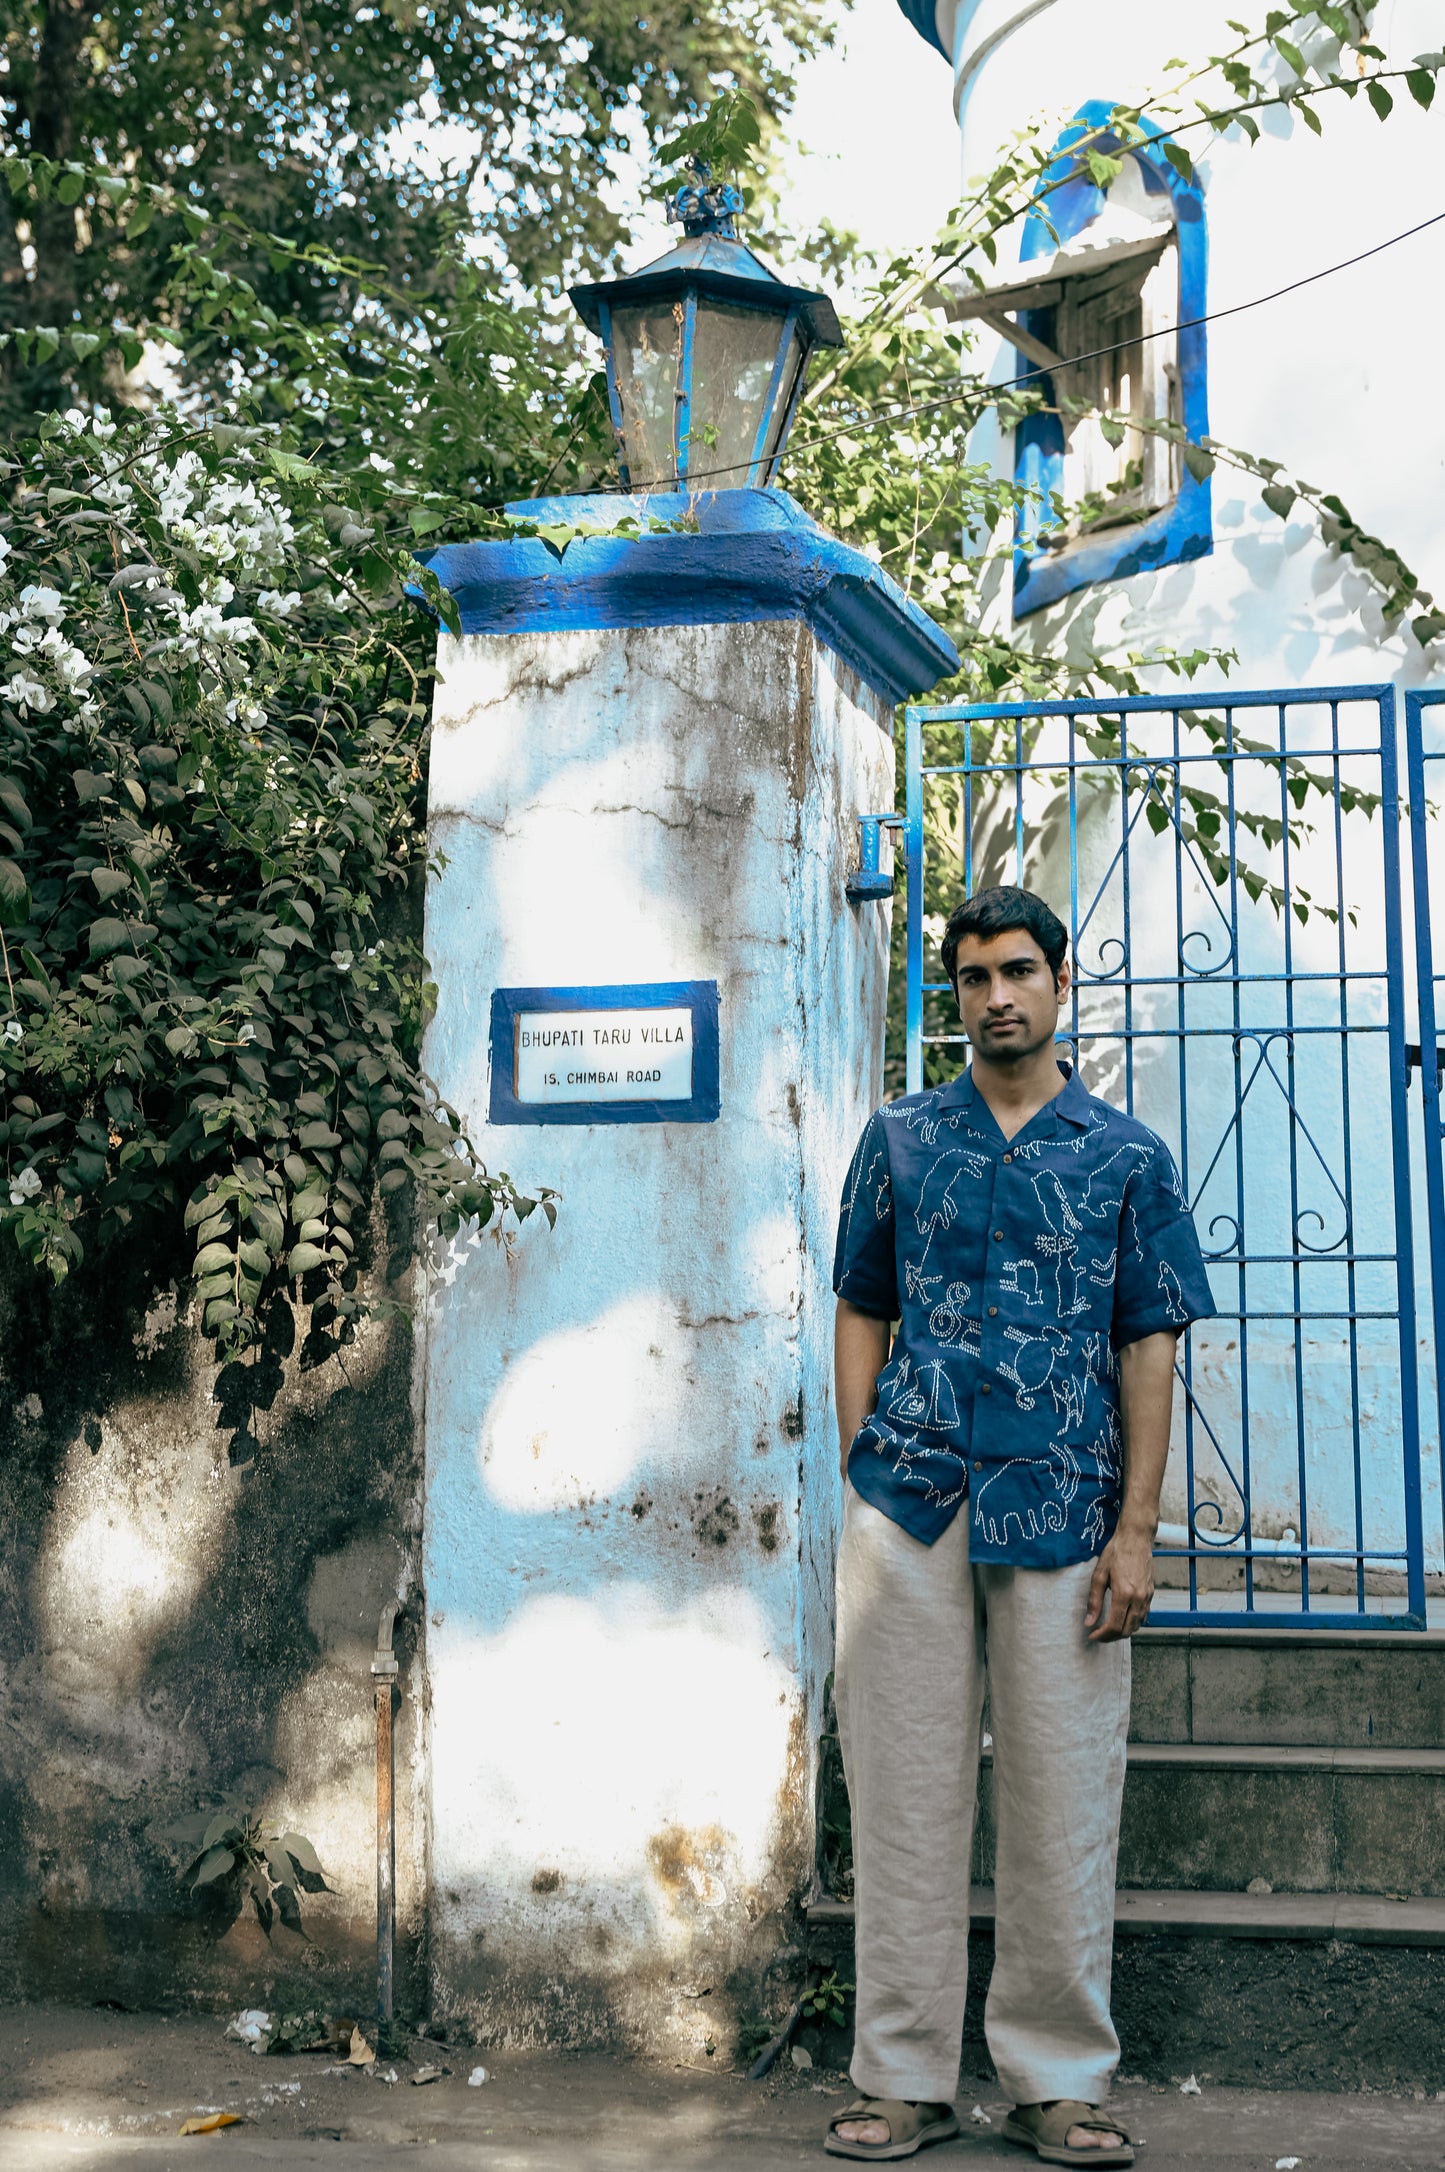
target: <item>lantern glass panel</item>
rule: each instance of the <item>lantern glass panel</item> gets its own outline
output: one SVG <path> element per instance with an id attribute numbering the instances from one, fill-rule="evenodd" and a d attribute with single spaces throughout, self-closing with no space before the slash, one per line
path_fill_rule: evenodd
<path id="1" fill-rule="evenodd" d="M 757 479 L 765 487 L 771 481 L 772 463 L 776 456 L 792 403 L 798 380 L 807 358 L 807 348 L 802 334 L 795 323 L 791 332 L 780 380 L 778 397 L 769 420 L 764 456 Z"/>
<path id="2" fill-rule="evenodd" d="M 693 341 L 688 474 L 718 489 L 745 488 L 772 379 L 784 319 L 771 312 L 732 306 L 699 296 Z"/>
<path id="3" fill-rule="evenodd" d="M 675 452 L 676 393 L 683 337 L 683 304 L 679 301 L 640 307 L 615 308 L 612 314 L 614 371 L 630 485 L 639 489 L 671 484 L 676 477 Z"/>

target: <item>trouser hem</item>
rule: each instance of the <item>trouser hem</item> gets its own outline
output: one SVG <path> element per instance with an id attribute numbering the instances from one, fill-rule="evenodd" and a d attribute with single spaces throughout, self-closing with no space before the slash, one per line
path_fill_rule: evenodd
<path id="1" fill-rule="evenodd" d="M 855 2058 L 850 2070 L 850 2079 L 861 2095 L 874 2099 L 897 2099 L 912 2103 L 953 2103 L 959 2091 L 959 2074 L 956 2067 L 950 2077 L 923 2074 L 917 2069 L 899 2067 L 891 2071 L 883 2067 L 863 2064 Z"/>

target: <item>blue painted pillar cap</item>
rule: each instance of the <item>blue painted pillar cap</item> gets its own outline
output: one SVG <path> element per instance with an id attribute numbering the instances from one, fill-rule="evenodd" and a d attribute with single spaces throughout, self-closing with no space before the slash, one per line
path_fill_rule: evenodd
<path id="1" fill-rule="evenodd" d="M 947 634 L 869 557 L 832 537 L 782 490 L 739 489 L 706 493 L 599 494 L 521 501 L 506 508 L 518 520 L 597 530 L 570 542 L 561 557 L 538 536 L 443 546 L 417 553 L 457 601 L 463 633 L 496 635 L 528 632 L 804 620 L 824 644 L 890 704 L 925 692 L 959 668 L 959 655 Z M 647 531 L 635 538 L 612 533 L 625 520 Z"/>

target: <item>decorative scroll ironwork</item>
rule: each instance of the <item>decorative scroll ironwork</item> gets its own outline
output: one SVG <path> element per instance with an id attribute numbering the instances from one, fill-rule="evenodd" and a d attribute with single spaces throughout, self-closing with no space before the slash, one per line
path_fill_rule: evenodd
<path id="1" fill-rule="evenodd" d="M 952 1075 L 966 1054 L 923 920 L 983 880 L 1015 880 L 1045 894 L 1069 924 L 1077 965 L 1066 1035 L 1091 1087 L 1153 1125 L 1173 1148 L 1199 1228 L 1220 1315 L 1184 1339 L 1155 1617 L 1222 1626 L 1261 1615 L 1280 1625 L 1422 1627 L 1425 1615 L 1398 788 L 1393 690 L 1372 686 L 909 710 L 907 716 L 908 1087 Z M 1437 1325 L 1445 1332 L 1445 1169 L 1439 1076 L 1430 1064 Z M 1428 1021 L 1422 989 L 1420 1037 L 1434 1043 L 1433 977 Z M 1423 821 L 1424 768 L 1410 795 Z M 945 819 L 930 823 L 932 794 L 946 800 Z M 1445 708 L 1436 760 L 1445 779 Z"/>

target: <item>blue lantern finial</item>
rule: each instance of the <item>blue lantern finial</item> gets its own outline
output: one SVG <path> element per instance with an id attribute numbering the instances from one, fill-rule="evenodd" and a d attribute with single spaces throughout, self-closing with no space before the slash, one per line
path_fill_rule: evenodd
<path id="1" fill-rule="evenodd" d="M 743 212 L 743 199 L 738 189 L 730 184 L 713 182 L 711 165 L 706 161 L 692 158 L 688 163 L 693 179 L 684 184 L 667 205 L 667 223 L 681 223 L 688 238 L 714 233 L 736 239 L 735 219 Z"/>

